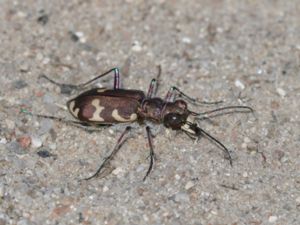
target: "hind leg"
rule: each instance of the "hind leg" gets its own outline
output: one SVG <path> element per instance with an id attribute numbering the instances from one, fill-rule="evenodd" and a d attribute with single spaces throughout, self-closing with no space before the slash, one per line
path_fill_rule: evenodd
<path id="1" fill-rule="evenodd" d="M 88 81 L 78 85 L 74 85 L 70 84 L 59 83 L 51 79 L 45 75 L 40 75 L 39 79 L 40 78 L 43 78 L 47 80 L 51 83 L 60 87 L 61 91 L 61 93 L 67 94 L 71 94 L 73 91 L 77 91 L 85 88 L 91 84 L 95 81 L 113 72 L 114 76 L 114 84 L 113 88 L 115 89 L 119 89 L 120 87 L 120 75 L 119 70 L 118 68 L 114 68 L 104 73 L 99 75 Z"/>

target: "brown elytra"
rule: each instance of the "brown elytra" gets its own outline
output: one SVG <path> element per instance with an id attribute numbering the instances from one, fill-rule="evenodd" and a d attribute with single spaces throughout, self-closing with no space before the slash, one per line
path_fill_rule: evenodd
<path id="1" fill-rule="evenodd" d="M 137 112 L 141 105 L 142 101 L 145 97 L 143 92 L 136 90 L 131 90 L 119 89 L 115 90 L 107 89 L 92 89 L 81 94 L 75 98 L 68 101 L 67 105 L 70 112 L 76 119 L 89 123 L 94 124 L 108 124 L 128 122 L 132 122 L 138 119 Z"/>

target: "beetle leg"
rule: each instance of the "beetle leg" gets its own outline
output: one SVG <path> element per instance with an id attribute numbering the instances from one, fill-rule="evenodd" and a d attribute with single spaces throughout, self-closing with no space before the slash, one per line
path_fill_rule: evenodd
<path id="1" fill-rule="evenodd" d="M 150 162 L 149 167 L 146 174 L 143 179 L 143 181 L 145 181 L 147 177 L 150 173 L 153 167 L 153 165 L 155 158 L 155 154 L 153 148 L 153 142 L 151 130 L 149 126 L 146 127 L 147 134 L 148 144 L 149 142 L 150 153 L 149 158 L 150 156 Z"/>
<path id="2" fill-rule="evenodd" d="M 157 81 L 156 79 L 152 79 L 149 86 L 147 94 L 147 99 L 153 98 L 154 94 L 156 91 L 157 85 Z"/>
<path id="3" fill-rule="evenodd" d="M 161 65 L 159 65 L 157 66 L 158 72 L 156 78 L 156 87 L 154 92 L 154 96 L 155 96 L 158 90 L 159 84 L 160 86 L 161 79 L 160 79 L 162 68 L 161 70 Z"/>
<path id="4" fill-rule="evenodd" d="M 97 176 L 106 165 L 111 161 L 114 156 L 119 150 L 126 139 L 124 137 L 128 134 L 132 127 L 128 126 L 126 128 L 117 141 L 117 142 L 113 150 L 108 157 L 106 157 L 100 166 L 94 174 L 88 177 L 83 179 L 84 180 L 89 180 Z"/>
<path id="5" fill-rule="evenodd" d="M 214 137 L 199 127 L 196 128 L 199 129 L 198 134 L 198 136 L 203 135 L 211 141 L 212 141 L 220 147 L 225 154 L 226 156 L 224 157 L 228 160 L 229 160 L 231 167 L 232 165 L 232 157 L 230 153 L 230 152 L 227 147 Z"/>
<path id="6" fill-rule="evenodd" d="M 84 125 L 85 123 L 83 122 L 71 120 L 68 120 L 64 118 L 57 117 L 45 115 L 38 114 L 34 114 L 25 109 L 21 109 L 20 113 L 24 113 L 31 116 L 35 116 L 39 118 L 50 119 L 50 120 L 54 120 L 67 124 L 72 125 L 76 124 L 77 125 L 79 124 Z"/>
<path id="7" fill-rule="evenodd" d="M 119 69 L 117 68 L 113 68 L 106 72 L 97 76 L 94 78 L 84 83 L 78 85 L 74 85 L 70 84 L 59 83 L 51 79 L 45 75 L 43 74 L 38 77 L 40 78 L 44 78 L 50 82 L 51 83 L 56 85 L 60 87 L 62 93 L 67 94 L 71 94 L 73 90 L 77 91 L 78 90 L 85 88 L 96 80 L 109 74 L 112 72 L 114 72 L 114 89 L 119 89 L 120 87 L 120 76 Z"/>
<path id="8" fill-rule="evenodd" d="M 219 108 L 212 110 L 199 113 L 193 112 L 191 111 L 189 112 L 199 120 L 203 120 L 220 116 L 228 114 L 237 113 L 254 113 L 254 111 L 251 107 L 247 106 L 228 106 L 220 108 Z"/>
<path id="9" fill-rule="evenodd" d="M 79 86 L 70 84 L 59 83 L 53 80 L 46 76 L 46 75 L 43 74 L 39 76 L 39 80 L 41 78 L 43 78 L 50 82 L 51 83 L 60 87 L 61 93 L 66 94 L 71 94 L 73 91 L 74 90 L 76 91 L 80 89 Z"/>
<path id="10" fill-rule="evenodd" d="M 183 92 L 178 88 L 174 86 L 170 88 L 166 96 L 165 97 L 165 101 L 170 102 L 174 102 L 177 96 L 182 97 L 191 103 L 195 105 L 200 105 L 204 104 L 209 105 L 214 105 L 222 103 L 223 101 L 208 102 L 206 101 L 200 101 L 196 99 L 189 96 Z"/>
<path id="11" fill-rule="evenodd" d="M 112 125 L 110 124 L 98 124 L 96 127 L 89 124 L 85 122 L 72 120 L 66 120 L 68 119 L 53 116 L 37 114 L 34 114 L 30 112 L 25 109 L 21 109 L 21 112 L 31 116 L 35 116 L 39 118 L 41 118 L 53 120 L 64 123 L 64 124 L 74 126 L 82 129 L 88 132 L 99 131 L 103 128 Z"/>
<path id="12" fill-rule="evenodd" d="M 152 79 L 149 86 L 147 94 L 147 99 L 153 98 L 156 94 L 158 89 L 159 83 L 161 72 L 161 67 L 160 65 L 156 66 L 158 67 L 158 73 L 156 77 L 156 79 Z"/>
<path id="13" fill-rule="evenodd" d="M 82 88 L 85 87 L 93 82 L 98 79 L 105 76 L 106 75 L 112 73 L 110 72 L 114 72 L 114 89 L 119 89 L 120 87 L 120 73 L 118 68 L 113 68 L 106 72 L 97 76 L 94 78 L 86 82 L 79 85 L 78 86 Z"/>
<path id="14" fill-rule="evenodd" d="M 174 102 L 175 98 L 175 94 L 174 87 L 171 87 L 167 93 L 164 99 L 165 102 Z"/>

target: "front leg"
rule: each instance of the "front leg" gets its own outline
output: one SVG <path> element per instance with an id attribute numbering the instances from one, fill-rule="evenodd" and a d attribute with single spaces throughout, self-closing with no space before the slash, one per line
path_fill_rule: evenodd
<path id="1" fill-rule="evenodd" d="M 155 155 L 153 147 L 153 140 L 151 130 L 149 126 L 147 126 L 146 129 L 148 142 L 150 151 L 150 156 L 149 154 L 150 160 L 150 162 L 149 167 L 146 174 L 143 179 L 143 181 L 145 181 L 147 177 L 150 173 L 153 167 L 154 162 L 155 158 Z"/>

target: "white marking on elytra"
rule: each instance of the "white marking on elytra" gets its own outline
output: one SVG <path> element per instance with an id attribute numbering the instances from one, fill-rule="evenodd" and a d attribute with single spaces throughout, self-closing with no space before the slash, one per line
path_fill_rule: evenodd
<path id="1" fill-rule="evenodd" d="M 77 108 L 74 109 L 75 105 L 75 101 L 71 101 L 69 105 L 69 107 L 70 111 L 75 118 L 79 117 L 78 116 L 79 110 L 81 109 Z"/>
<path id="2" fill-rule="evenodd" d="M 104 121 L 104 120 L 100 115 L 100 114 L 105 107 L 101 106 L 100 104 L 100 100 L 98 99 L 94 99 L 91 103 L 95 108 L 96 109 L 91 118 L 88 119 L 91 121 Z"/>
<path id="3" fill-rule="evenodd" d="M 128 122 L 133 121 L 137 119 L 137 114 L 135 113 L 131 114 L 129 119 L 123 118 L 123 117 L 119 115 L 119 113 L 117 109 L 114 109 L 112 112 L 112 116 L 116 121 L 123 122 Z"/>
<path id="4" fill-rule="evenodd" d="M 99 93 L 104 92 L 108 89 L 104 88 L 101 88 L 97 89 L 98 94 Z"/>

